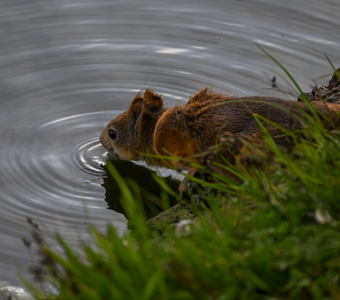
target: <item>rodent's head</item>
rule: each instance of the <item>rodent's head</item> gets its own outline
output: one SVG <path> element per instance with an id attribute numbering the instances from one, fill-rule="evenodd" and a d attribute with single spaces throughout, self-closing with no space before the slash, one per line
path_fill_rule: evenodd
<path id="1" fill-rule="evenodd" d="M 149 89 L 146 89 L 144 94 L 140 93 L 137 94 L 130 105 L 129 109 L 112 120 L 103 131 L 100 136 L 100 141 L 105 149 L 113 156 L 128 160 L 143 160 L 143 154 L 148 149 L 152 150 L 153 132 L 158 119 L 164 111 L 162 97 Z"/>

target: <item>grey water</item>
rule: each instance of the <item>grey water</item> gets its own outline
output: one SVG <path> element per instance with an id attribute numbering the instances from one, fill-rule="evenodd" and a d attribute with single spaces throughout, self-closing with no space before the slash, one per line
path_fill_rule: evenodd
<path id="1" fill-rule="evenodd" d="M 279 92 L 272 88 L 271 80 L 275 75 L 278 88 L 293 94 L 295 90 L 281 77 L 283 73 L 256 45 L 260 45 L 287 68 L 306 92 L 312 84 L 326 84 L 328 78 L 317 79 L 322 75 L 330 74 L 332 69 L 324 54 L 328 56 L 337 68 L 340 64 L 340 20 L 337 0 L 318 1 L 314 0 L 287 1 L 271 0 L 162 1 L 144 0 L 1 0 L 0 5 L 0 251 L 0 289 L 19 293 L 24 286 L 18 275 L 31 279 L 28 269 L 32 264 L 31 258 L 21 239 L 30 237 L 26 218 L 30 218 L 51 233 L 59 231 L 72 246 L 89 238 L 88 224 L 94 224 L 103 232 L 107 223 L 113 224 L 121 234 L 127 231 L 127 220 L 119 209 L 114 210 L 107 202 L 104 182 L 107 176 L 104 167 L 106 157 L 99 144 L 98 136 L 110 120 L 126 109 L 137 92 L 148 87 L 163 95 L 166 105 L 184 104 L 192 93 L 207 85 L 229 95 L 263 95 L 295 99 L 290 95 Z M 140 170 L 135 163 L 122 163 L 132 175 Z"/>

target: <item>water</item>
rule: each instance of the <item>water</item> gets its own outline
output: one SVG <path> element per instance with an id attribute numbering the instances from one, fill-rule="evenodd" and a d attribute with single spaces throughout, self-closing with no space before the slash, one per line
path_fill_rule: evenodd
<path id="1" fill-rule="evenodd" d="M 279 88 L 290 90 L 289 86 L 277 75 L 278 67 L 254 45 L 256 41 L 289 69 L 304 90 L 309 91 L 314 78 L 332 71 L 324 56 L 325 52 L 336 66 L 340 66 L 340 46 L 338 4 L 336 0 L 320 1 L 309 0 L 301 1 L 258 0 L 250 1 L 167 1 L 162 4 L 158 1 L 61 0 L 57 1 L 29 0 L 1 0 L 0 5 L 0 204 L 0 275 L 1 289 L 23 287 L 18 274 L 26 275 L 32 261 L 20 238 L 29 236 L 29 230 L 25 220 L 28 216 L 52 232 L 59 230 L 71 244 L 77 245 L 79 239 L 88 239 L 88 223 L 96 224 L 103 231 L 107 222 L 115 225 L 121 233 L 126 231 L 127 222 L 120 210 L 108 209 L 107 192 L 103 186 L 106 175 L 102 165 L 107 157 L 101 152 L 98 137 L 107 122 L 127 108 L 131 100 L 140 89 L 151 87 L 163 95 L 167 106 L 184 103 L 192 93 L 207 85 L 228 94 L 282 96 L 278 92 L 266 89 L 271 87 L 271 79 L 275 74 Z M 139 169 L 133 164 L 124 163 L 120 166 L 129 173 L 139 173 Z M 325 84 L 328 79 L 322 79 L 318 84 Z"/>

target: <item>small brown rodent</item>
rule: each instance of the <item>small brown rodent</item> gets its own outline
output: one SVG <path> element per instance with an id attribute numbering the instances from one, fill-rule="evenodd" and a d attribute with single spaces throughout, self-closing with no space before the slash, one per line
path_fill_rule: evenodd
<path id="1" fill-rule="evenodd" d="M 234 140 L 247 137 L 256 145 L 263 145 L 263 132 L 252 114 L 258 114 L 285 128 L 300 129 L 305 126 L 303 112 L 313 116 L 312 112 L 305 103 L 297 102 L 275 98 L 261 97 L 230 97 L 216 92 L 207 87 L 192 95 L 186 105 L 177 105 L 171 108 L 164 108 L 162 97 L 147 88 L 144 93 L 138 93 L 133 100 L 128 110 L 121 114 L 110 122 L 101 134 L 100 140 L 105 149 L 113 155 L 126 160 L 142 160 L 149 164 L 151 163 L 149 159 L 145 154 L 149 152 L 169 156 L 169 153 L 185 158 L 189 158 L 206 151 L 216 144 L 219 136 L 227 135 L 232 136 Z M 241 163 L 246 151 L 242 143 L 240 142 L 229 148 L 225 147 L 222 154 L 231 164 L 236 164 L 236 156 Z M 340 112 L 340 104 L 325 104 L 320 102 L 312 104 L 323 114 L 338 122 L 338 115 L 334 112 Z M 280 146 L 288 148 L 292 146 L 292 140 L 284 136 L 278 129 L 263 122 L 274 140 Z M 223 169 L 211 163 L 208 167 L 224 174 L 232 179 L 239 180 Z M 182 169 L 187 167 L 184 163 L 175 160 L 170 162 L 175 168 Z M 157 166 L 166 166 L 161 159 L 155 159 Z M 323 117 L 322 119 L 325 126 L 331 126 Z M 190 174 L 194 173 L 196 169 L 191 167 Z M 198 162 L 196 157 L 192 162 Z"/>

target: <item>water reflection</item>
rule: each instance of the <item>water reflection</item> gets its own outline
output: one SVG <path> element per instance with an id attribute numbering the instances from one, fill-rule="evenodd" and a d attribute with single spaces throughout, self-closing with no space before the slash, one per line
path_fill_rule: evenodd
<path id="1" fill-rule="evenodd" d="M 112 159 L 111 161 L 113 165 L 127 184 L 131 186 L 131 184 L 136 183 L 138 185 L 141 197 L 140 202 L 144 208 L 147 218 L 151 218 L 155 216 L 166 208 L 176 204 L 176 197 L 168 194 L 168 203 L 164 203 L 162 196 L 162 190 L 153 177 L 157 173 L 143 166 L 137 165 L 135 163 L 118 159 Z M 124 206 L 121 202 L 121 191 L 119 186 L 105 166 L 104 168 L 105 172 L 103 175 L 103 183 L 102 185 L 105 189 L 105 200 L 108 204 L 108 208 L 109 208 L 117 212 L 122 212 L 125 216 Z M 171 176 L 166 176 L 164 179 L 168 185 L 173 191 L 178 192 L 178 188 L 180 182 Z"/>

